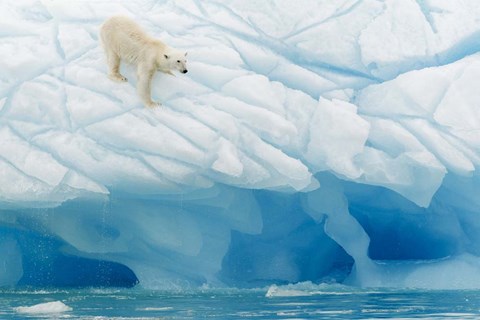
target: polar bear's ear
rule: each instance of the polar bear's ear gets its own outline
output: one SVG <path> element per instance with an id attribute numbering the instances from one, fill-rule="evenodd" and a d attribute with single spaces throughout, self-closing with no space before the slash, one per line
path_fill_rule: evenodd
<path id="1" fill-rule="evenodd" d="M 169 56 L 166 54 L 164 54 L 164 57 L 167 59 L 169 59 Z"/>
<path id="2" fill-rule="evenodd" d="M 186 57 L 188 53 L 189 52 L 185 52 L 184 55 Z"/>

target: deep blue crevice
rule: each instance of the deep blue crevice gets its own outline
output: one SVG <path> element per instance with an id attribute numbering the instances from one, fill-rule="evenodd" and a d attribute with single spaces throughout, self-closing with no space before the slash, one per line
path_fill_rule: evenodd
<path id="1" fill-rule="evenodd" d="M 465 239 L 462 235 L 462 228 L 454 211 L 449 212 L 443 207 L 441 211 L 437 210 L 439 197 L 435 195 L 429 208 L 421 208 L 393 191 L 382 187 L 370 186 L 361 186 L 351 183 L 345 183 L 346 195 L 349 200 L 349 211 L 359 222 L 370 237 L 369 256 L 375 260 L 422 260 L 439 259 L 461 253 L 464 249 Z"/>
<path id="2" fill-rule="evenodd" d="M 64 245 L 60 240 L 47 235 L 36 234 L 29 232 L 22 232 L 17 234 L 17 240 L 22 252 L 22 259 L 23 275 L 17 284 L 18 286 L 41 287 L 73 287 L 77 288 L 84 287 L 124 287 L 128 288 L 133 287 L 140 282 L 133 271 L 125 265 L 115 262 L 98 259 L 93 259 L 76 256 L 61 252 Z"/>
<path id="3" fill-rule="evenodd" d="M 335 242 L 324 233 L 324 222 L 317 223 L 306 213 L 302 205 L 303 193 L 291 194 L 260 190 L 255 192 L 255 197 L 261 209 L 263 221 L 263 229 L 260 235 L 251 235 L 233 231 L 230 247 L 223 261 L 220 277 L 225 283 L 237 286 L 256 287 L 273 283 L 280 284 L 292 283 L 304 281 L 321 282 L 342 282 L 350 272 L 353 265 L 353 259 Z"/>

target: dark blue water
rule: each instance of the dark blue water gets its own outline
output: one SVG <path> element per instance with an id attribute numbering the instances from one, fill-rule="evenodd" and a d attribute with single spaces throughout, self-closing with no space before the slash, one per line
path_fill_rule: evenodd
<path id="1" fill-rule="evenodd" d="M 230 289 L 203 289 L 183 291 L 151 291 L 138 289 L 110 290 L 89 289 L 85 290 L 41 290 L 37 291 L 21 290 L 0 290 L 0 319 L 188 319 L 383 319 L 387 318 L 416 319 L 480 319 L 480 291 L 406 291 L 360 290 L 343 287 L 339 288 L 332 286 L 309 291 L 285 290 L 270 297 L 266 297 L 267 289 L 248 290 Z M 56 314 L 29 314 L 21 313 L 15 308 L 29 306 L 52 301 L 61 301 L 73 310 Z"/>

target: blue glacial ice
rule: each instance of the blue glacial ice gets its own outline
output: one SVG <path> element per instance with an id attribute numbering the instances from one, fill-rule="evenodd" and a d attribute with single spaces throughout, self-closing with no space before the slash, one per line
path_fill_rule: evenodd
<path id="1" fill-rule="evenodd" d="M 301 282 L 336 282 L 366 287 L 480 288 L 480 92 L 477 81 L 480 76 L 480 5 L 477 0 L 308 0 L 250 1 L 146 0 L 109 2 L 99 1 L 24 0 L 0 2 L 0 286 L 131 286 L 139 282 L 144 288 L 170 288 L 201 285 L 246 287 Z M 189 74 L 176 76 L 158 75 L 153 82 L 153 96 L 164 104 L 161 109 L 145 109 L 136 95 L 134 66 L 122 65 L 122 71 L 130 82 L 121 85 L 107 79 L 105 59 L 98 42 L 98 25 L 115 13 L 132 17 L 148 31 L 172 46 L 189 51 Z"/>

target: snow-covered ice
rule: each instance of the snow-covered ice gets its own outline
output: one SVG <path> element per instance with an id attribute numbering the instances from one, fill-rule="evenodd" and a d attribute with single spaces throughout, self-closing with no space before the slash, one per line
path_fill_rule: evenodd
<path id="1" fill-rule="evenodd" d="M 82 269 L 85 274 L 104 272 L 103 284 L 136 283 L 125 269 L 131 269 L 144 287 L 159 288 L 204 284 L 249 286 L 302 281 L 337 281 L 355 285 L 442 288 L 480 288 L 480 250 L 480 174 L 480 92 L 476 84 L 480 74 L 480 5 L 477 0 L 344 0 L 212 1 L 179 0 L 97 1 L 23 0 L 0 2 L 0 266 L 0 285 L 81 285 L 87 281 L 81 277 L 70 283 L 75 270 L 65 266 L 67 262 Z M 145 109 L 137 96 L 134 66 L 121 65 L 129 83 L 118 84 L 107 79 L 105 58 L 98 41 L 99 24 L 116 13 L 132 17 L 149 32 L 174 47 L 188 51 L 189 74 L 175 76 L 159 74 L 154 79 L 152 96 L 164 104 L 160 109 Z M 92 261 L 108 262 L 109 271 L 92 266 Z"/>

